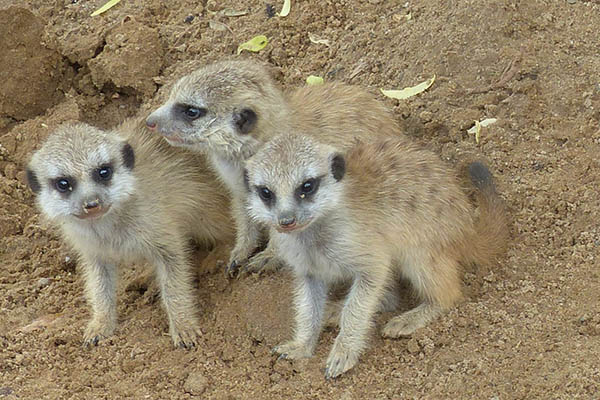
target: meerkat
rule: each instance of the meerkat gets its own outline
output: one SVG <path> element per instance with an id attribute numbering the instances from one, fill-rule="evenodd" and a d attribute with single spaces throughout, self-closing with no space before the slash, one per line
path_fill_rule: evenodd
<path id="1" fill-rule="evenodd" d="M 227 186 L 232 194 L 232 208 L 237 230 L 236 242 L 228 264 L 228 271 L 232 276 L 240 269 L 253 271 L 260 270 L 274 253 L 270 248 L 248 261 L 266 239 L 266 232 L 264 228 L 251 223 L 246 211 L 246 192 L 244 188 L 244 162 L 280 131 L 303 131 L 322 142 L 344 149 L 350 147 L 356 138 L 367 142 L 378 137 L 398 136 L 397 124 L 388 109 L 371 95 L 358 87 L 337 83 L 302 87 L 289 93 L 283 92 L 270 75 L 266 66 L 250 61 L 224 61 L 209 65 L 181 78 L 171 90 L 169 99 L 148 117 L 146 126 L 165 137 L 170 144 L 206 154 L 218 175 Z M 271 266 L 279 264 L 272 261 Z"/>
<path id="2" fill-rule="evenodd" d="M 469 164 L 469 172 L 474 185 L 478 209 L 474 207 L 452 171 L 433 153 L 408 142 L 391 138 L 370 143 L 359 143 L 345 153 L 304 135 L 282 134 L 269 142 L 247 161 L 247 182 L 249 214 L 253 220 L 269 227 L 276 251 L 292 268 L 295 281 L 295 337 L 273 349 L 284 358 L 295 359 L 312 356 L 323 325 L 328 288 L 333 284 L 347 282 L 351 287 L 343 303 L 339 322 L 340 330 L 326 362 L 326 378 L 334 378 L 355 366 L 364 348 L 374 313 L 385 303 L 394 304 L 396 284 L 402 277 L 410 282 L 423 302 L 417 307 L 393 318 L 383 327 L 382 336 L 393 338 L 407 335 L 424 326 L 461 299 L 460 263 L 486 263 L 502 252 L 507 240 L 506 216 L 502 200 L 496 192 L 489 169 L 479 162 Z"/>
<path id="3" fill-rule="evenodd" d="M 117 130 L 104 131 L 82 123 L 68 124 L 59 127 L 33 155 L 26 171 L 29 185 L 36 195 L 36 202 L 43 215 L 59 227 L 64 238 L 79 254 L 85 279 L 86 294 L 92 309 L 92 317 L 84 333 L 85 346 L 95 345 L 115 331 L 117 320 L 116 297 L 117 264 L 144 259 L 153 264 L 164 307 L 168 316 L 170 334 L 175 346 L 189 348 L 194 347 L 201 332 L 197 315 L 189 257 L 190 239 L 209 246 L 233 240 L 234 229 L 229 210 L 228 197 L 201 156 L 168 145 L 161 138 L 148 133 L 143 118 L 124 122 Z"/>

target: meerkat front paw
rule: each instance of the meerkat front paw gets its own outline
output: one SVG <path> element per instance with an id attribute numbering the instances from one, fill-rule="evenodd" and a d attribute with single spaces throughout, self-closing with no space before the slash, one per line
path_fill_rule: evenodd
<path id="1" fill-rule="evenodd" d="M 228 263 L 226 273 L 231 278 L 235 277 L 239 273 L 242 268 L 246 266 L 252 254 L 254 249 L 244 248 L 238 248 L 237 245 L 232 252 Z"/>
<path id="2" fill-rule="evenodd" d="M 83 343 L 84 347 L 88 347 L 95 346 L 102 340 L 112 335 L 114 331 L 117 323 L 109 318 L 106 319 L 102 318 L 93 318 L 88 324 L 84 333 L 84 341 Z"/>
<path id="3" fill-rule="evenodd" d="M 326 379 L 331 379 L 339 376 L 352 368 L 357 364 L 359 357 L 359 353 L 342 345 L 337 340 L 329 355 L 326 363 L 325 376 Z"/>
<path id="4" fill-rule="evenodd" d="M 313 351 L 312 347 L 304 343 L 297 342 L 292 340 L 279 345 L 273 348 L 274 353 L 280 354 L 279 358 L 292 360 L 306 358 L 312 357 Z"/>
<path id="5" fill-rule="evenodd" d="M 197 346 L 199 342 L 199 338 L 202 336 L 202 332 L 197 322 L 189 322 L 187 323 L 181 323 L 176 327 L 171 327 L 170 333 L 174 346 L 180 348 L 188 349 L 192 349 Z"/>
<path id="6" fill-rule="evenodd" d="M 274 272 L 282 268 L 283 262 L 276 254 L 268 249 L 266 249 L 261 252 L 251 257 L 247 264 L 242 270 L 243 273 L 257 273 L 261 274 L 265 272 Z"/>

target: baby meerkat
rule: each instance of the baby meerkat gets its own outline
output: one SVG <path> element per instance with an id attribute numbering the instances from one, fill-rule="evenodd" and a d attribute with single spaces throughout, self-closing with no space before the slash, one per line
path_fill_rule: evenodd
<path id="1" fill-rule="evenodd" d="M 312 356 L 321 330 L 329 285 L 349 281 L 350 288 L 341 311 L 340 330 L 326 363 L 326 378 L 334 378 L 352 368 L 363 351 L 374 314 L 381 305 L 395 296 L 394 289 L 401 276 L 411 282 L 422 301 L 419 306 L 391 319 L 383 329 L 383 336 L 394 338 L 411 334 L 454 305 L 461 297 L 460 263 L 487 263 L 504 249 L 508 234 L 503 203 L 497 194 L 489 171 L 482 163 L 472 163 L 469 167 L 479 208 L 477 213 L 455 176 L 434 153 L 421 149 L 405 140 L 385 139 L 371 144 L 359 143 L 344 154 L 307 136 L 284 134 L 270 141 L 247 162 L 249 213 L 254 220 L 270 227 L 272 240 L 279 256 L 292 266 L 297 288 L 295 292 L 296 326 L 294 339 L 273 349 L 284 358 L 295 359 Z"/>
<path id="2" fill-rule="evenodd" d="M 231 240 L 234 236 L 227 197 L 200 156 L 171 147 L 160 138 L 148 133 L 143 120 L 129 120 L 115 131 L 104 131 L 82 123 L 63 125 L 49 137 L 39 150 L 34 153 L 27 169 L 27 175 L 30 187 L 37 196 L 37 204 L 44 215 L 52 222 L 59 226 L 65 239 L 79 254 L 84 272 L 86 293 L 92 308 L 92 316 L 84 335 L 84 345 L 96 345 L 98 341 L 112 334 L 117 323 L 116 292 L 117 267 L 118 263 L 145 259 L 154 265 L 163 303 L 168 316 L 171 337 L 175 345 L 187 348 L 193 347 L 201 333 L 197 316 L 189 254 L 189 238 L 196 239 L 200 244 L 213 245 Z"/>
<path id="3" fill-rule="evenodd" d="M 303 87 L 290 93 L 284 93 L 270 76 L 266 66 L 251 61 L 225 61 L 209 65 L 181 78 L 173 87 L 168 101 L 147 118 L 148 127 L 162 135 L 171 144 L 207 154 L 216 172 L 232 193 L 232 207 L 237 230 L 236 244 L 230 258 L 228 273 L 235 274 L 241 266 L 248 270 L 260 270 L 273 251 L 266 251 L 248 261 L 268 233 L 264 228 L 250 222 L 246 209 L 247 194 L 244 188 L 244 162 L 279 132 L 300 130 L 324 143 L 343 149 L 349 148 L 356 138 L 367 141 L 380 137 L 399 136 L 396 123 L 385 106 L 368 93 L 357 87 L 336 83 Z"/>

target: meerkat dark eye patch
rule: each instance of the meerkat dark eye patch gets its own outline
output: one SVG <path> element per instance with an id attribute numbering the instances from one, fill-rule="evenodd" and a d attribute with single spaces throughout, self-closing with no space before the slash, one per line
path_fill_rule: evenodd
<path id="1" fill-rule="evenodd" d="M 96 182 L 106 185 L 108 184 L 112 177 L 113 173 L 113 169 L 111 165 L 109 164 L 105 164 L 96 169 L 92 172 L 92 179 Z"/>
<path id="2" fill-rule="evenodd" d="M 340 181 L 343 177 L 345 174 L 346 167 L 345 164 L 345 160 L 343 156 L 338 153 L 333 156 L 331 163 L 331 171 L 333 176 L 336 181 Z"/>
<path id="3" fill-rule="evenodd" d="M 266 187 L 265 186 L 261 186 L 256 188 L 256 190 L 258 195 L 265 204 L 266 205 L 270 207 L 275 201 L 275 194 Z"/>
<path id="4" fill-rule="evenodd" d="M 135 162 L 135 156 L 133 148 L 127 143 L 126 142 L 121 150 L 121 153 L 123 161 L 123 165 L 130 170 L 133 169 Z"/>
<path id="5" fill-rule="evenodd" d="M 75 184 L 75 179 L 68 177 L 59 177 L 52 180 L 52 184 L 54 187 L 58 192 L 68 194 L 74 190 Z"/>
<path id="6" fill-rule="evenodd" d="M 306 199 L 310 199 L 318 190 L 321 178 L 317 177 L 318 178 L 311 178 L 302 183 L 295 191 L 296 197 L 304 200 Z"/>
<path id="7" fill-rule="evenodd" d="M 26 171 L 26 177 L 28 185 L 34 193 L 39 193 L 40 189 L 41 191 L 41 186 L 39 181 L 33 170 L 32 170 L 28 168 Z"/>
<path id="8" fill-rule="evenodd" d="M 181 115 L 186 121 L 190 122 L 203 117 L 207 114 L 208 110 L 203 107 L 197 107 L 192 105 L 184 104 L 177 104 L 174 106 L 177 114 Z"/>
<path id="9" fill-rule="evenodd" d="M 239 133 L 243 134 L 247 134 L 252 131 L 256 124 L 258 118 L 256 113 L 252 109 L 246 108 L 233 114 L 233 121 L 237 128 Z"/>

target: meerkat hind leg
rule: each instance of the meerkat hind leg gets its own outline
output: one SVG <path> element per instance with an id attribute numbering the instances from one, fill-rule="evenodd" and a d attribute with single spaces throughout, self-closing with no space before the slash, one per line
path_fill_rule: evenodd
<path id="1" fill-rule="evenodd" d="M 97 345 L 99 341 L 112 335 L 117 323 L 116 298 L 116 266 L 110 263 L 106 263 L 100 260 L 84 261 L 85 288 L 88 299 L 91 305 L 93 314 L 91 319 L 86 328 L 84 335 L 84 347 Z"/>
<path id="2" fill-rule="evenodd" d="M 424 327 L 429 323 L 437 318 L 443 311 L 442 307 L 426 302 L 424 302 L 418 306 L 402 314 L 392 318 L 387 322 L 382 331 L 382 336 L 390 338 L 397 338 L 410 335 L 420 328 Z"/>
<path id="3" fill-rule="evenodd" d="M 395 338 L 410 335 L 420 328 L 424 327 L 456 303 L 461 298 L 461 286 L 458 271 L 458 262 L 450 257 L 439 255 L 435 257 L 427 255 L 421 259 L 409 260 L 404 270 L 404 276 L 408 278 L 424 300 L 420 305 L 408 311 L 389 320 L 381 331 L 384 337 Z"/>
<path id="4" fill-rule="evenodd" d="M 198 270 L 199 275 L 212 274 L 220 270 L 224 270 L 226 260 L 227 260 L 231 251 L 231 247 L 225 244 L 217 244 L 214 248 L 210 250 L 202 260 L 201 262 L 199 272 Z"/>

